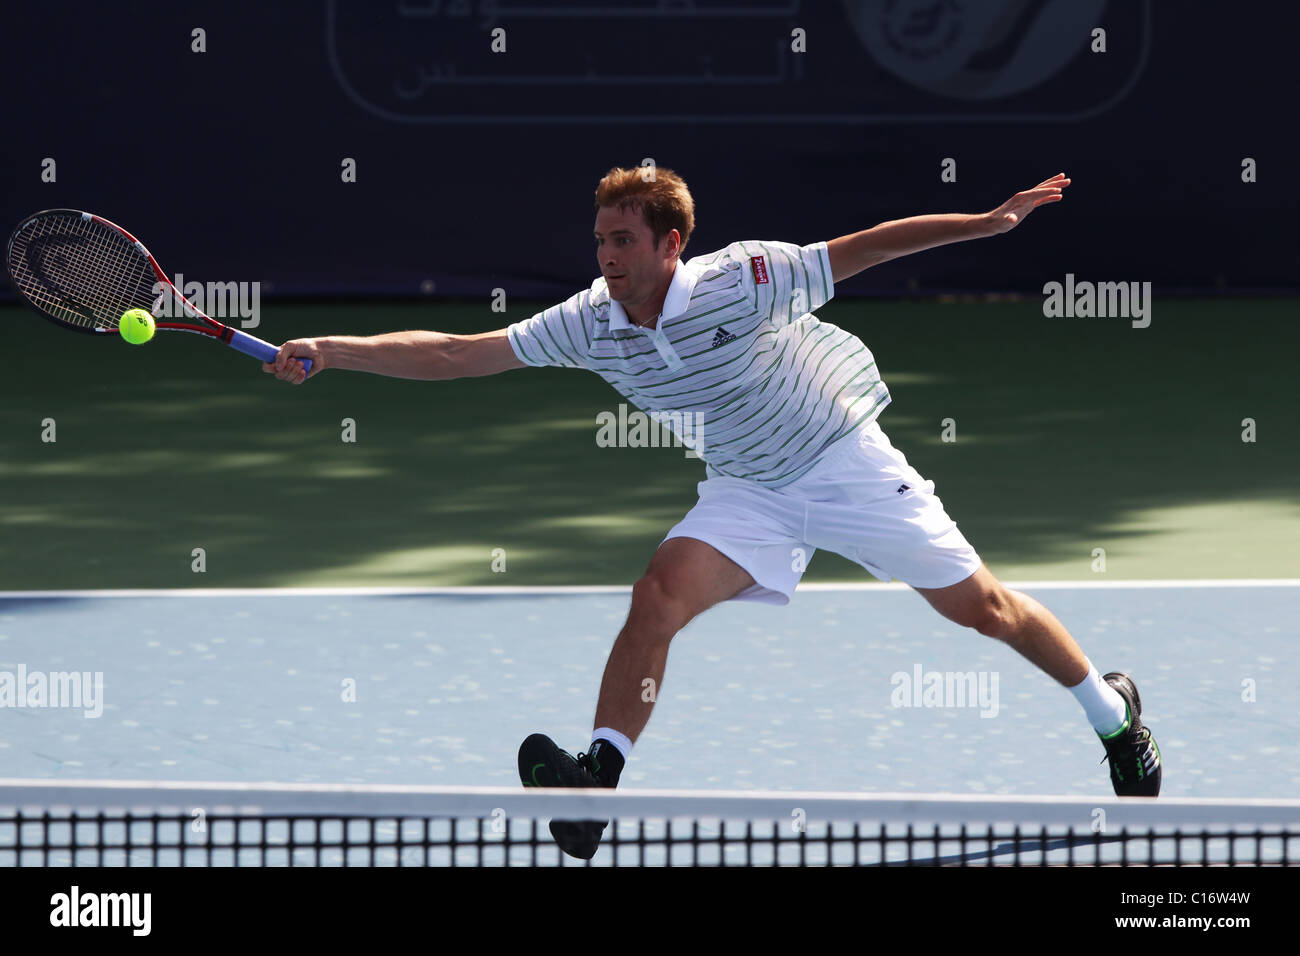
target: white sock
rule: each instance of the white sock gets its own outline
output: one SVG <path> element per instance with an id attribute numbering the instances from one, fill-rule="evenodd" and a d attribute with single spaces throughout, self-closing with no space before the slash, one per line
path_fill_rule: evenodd
<path id="1" fill-rule="evenodd" d="M 1103 736 L 1113 734 L 1123 726 L 1128 716 L 1127 706 L 1123 697 L 1113 688 L 1101 679 L 1096 669 L 1089 663 L 1089 671 L 1083 682 L 1069 689 L 1084 709 L 1088 719 L 1096 731 Z"/>
<path id="2" fill-rule="evenodd" d="M 592 738 L 592 744 L 598 739 L 605 739 L 615 747 L 626 762 L 633 745 L 632 741 L 622 733 L 607 727 L 602 727 L 593 731 Z"/>

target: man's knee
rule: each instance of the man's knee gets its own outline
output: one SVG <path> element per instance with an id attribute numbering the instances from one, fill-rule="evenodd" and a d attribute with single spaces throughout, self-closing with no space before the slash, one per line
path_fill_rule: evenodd
<path id="1" fill-rule="evenodd" d="M 691 620 L 694 614 L 669 578 L 662 573 L 652 569 L 640 578 L 633 587 L 631 607 L 628 618 L 629 630 L 644 639 L 668 641 Z"/>
<path id="2" fill-rule="evenodd" d="M 1008 637 L 1014 631 L 1016 616 L 1015 604 L 1013 594 L 1004 588 L 998 587 L 983 592 L 977 597 L 965 603 L 952 618 L 959 624 L 972 628 L 984 636 L 1001 639 Z"/>

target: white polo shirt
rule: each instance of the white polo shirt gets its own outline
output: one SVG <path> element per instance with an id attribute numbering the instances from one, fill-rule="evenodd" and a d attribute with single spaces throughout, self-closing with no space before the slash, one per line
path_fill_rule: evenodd
<path id="1" fill-rule="evenodd" d="M 833 296 L 832 274 L 825 242 L 802 247 L 784 242 L 748 240 L 677 264 L 656 329 L 631 325 L 621 305 L 610 298 L 604 276 L 564 302 L 507 328 L 516 357 L 528 365 L 581 368 L 596 372 L 635 405 L 675 428 L 690 416 L 692 435 L 680 435 L 707 462 L 709 472 L 780 487 L 805 474 L 833 442 L 875 419 L 891 399 L 870 352 L 858 337 L 817 319 L 813 312 Z"/>

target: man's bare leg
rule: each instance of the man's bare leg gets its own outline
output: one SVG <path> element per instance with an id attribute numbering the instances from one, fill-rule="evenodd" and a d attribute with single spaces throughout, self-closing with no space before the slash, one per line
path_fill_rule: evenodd
<path id="1" fill-rule="evenodd" d="M 663 681 L 669 645 L 674 635 L 696 616 L 714 605 L 730 599 L 755 583 L 749 573 L 708 544 L 696 539 L 683 537 L 666 540 L 655 553 L 643 577 L 634 585 L 628 618 L 612 648 L 605 668 L 595 716 L 594 728 L 613 728 L 634 742 L 646 726 Z"/>
<path id="2" fill-rule="evenodd" d="M 943 589 L 915 589 L 947 618 L 1006 643 L 1068 689 L 1081 704 L 1105 746 L 1113 787 L 1118 796 L 1157 797 L 1162 783 L 1162 758 L 1149 729 L 1140 722 L 1141 702 L 1131 676 L 1119 672 L 1100 677 L 1062 623 L 1040 603 L 1022 593 L 1008 589 L 983 565 L 967 580 Z"/>
<path id="3" fill-rule="evenodd" d="M 674 635 L 699 613 L 736 595 L 754 583 L 750 575 L 711 546 L 692 538 L 673 538 L 661 544 L 642 578 L 635 584 L 627 621 L 617 638 L 607 661 L 598 701 L 594 729 L 615 737 L 608 741 L 615 751 L 625 745 L 613 743 L 619 734 L 634 742 L 646 725 L 663 681 L 669 645 Z M 591 753 L 575 759 L 543 734 L 533 734 L 522 743 L 518 760 L 521 779 L 525 786 L 615 786 L 623 760 L 594 742 Z M 549 827 L 560 848 L 578 859 L 590 859 L 598 848 L 608 820 L 550 820 Z"/>
<path id="4" fill-rule="evenodd" d="M 1028 595 L 1007 588 L 982 564 L 975 574 L 953 586 L 937 589 L 915 589 L 939 612 L 956 623 L 973 628 L 982 634 L 1002 640 L 1065 687 L 1073 687 L 1085 679 L 1089 671 L 1088 660 L 1068 631 L 1052 612 Z"/>

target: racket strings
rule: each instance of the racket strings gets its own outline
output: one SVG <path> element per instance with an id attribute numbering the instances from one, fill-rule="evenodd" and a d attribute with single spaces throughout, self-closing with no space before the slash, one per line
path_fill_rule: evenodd
<path id="1" fill-rule="evenodd" d="M 152 311 L 158 298 L 157 279 L 148 257 L 118 231 L 75 214 L 40 216 L 14 238 L 10 245 L 8 268 L 17 288 L 38 308 L 70 324 L 91 329 L 116 331 L 122 313 L 134 307 Z"/>

